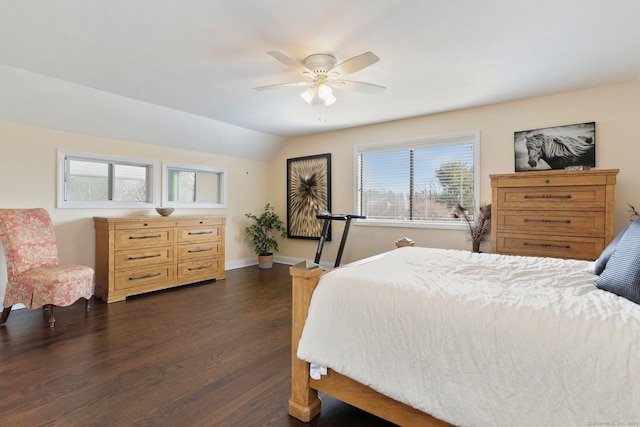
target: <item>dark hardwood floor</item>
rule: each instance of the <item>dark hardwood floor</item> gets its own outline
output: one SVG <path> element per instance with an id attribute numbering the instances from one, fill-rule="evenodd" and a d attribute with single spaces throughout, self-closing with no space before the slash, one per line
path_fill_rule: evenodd
<path id="1" fill-rule="evenodd" d="M 93 300 L 91 312 L 84 314 L 84 301 L 56 310 L 56 327 L 50 330 L 41 310 L 19 310 L 12 313 L 5 326 L 0 327 L 0 424 L 6 426 L 123 426 L 127 425 L 186 426 L 387 426 L 393 425 L 324 395 L 322 414 L 307 425 L 287 416 L 287 403 L 290 393 L 290 343 L 291 299 L 288 266 L 275 264 L 272 270 L 261 270 L 256 266 L 228 271 L 226 280 L 193 285 L 128 298 L 125 302 L 108 304 Z"/>

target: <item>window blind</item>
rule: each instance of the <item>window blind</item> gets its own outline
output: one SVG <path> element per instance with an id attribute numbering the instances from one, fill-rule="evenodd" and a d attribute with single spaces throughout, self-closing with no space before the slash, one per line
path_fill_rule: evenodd
<path id="1" fill-rule="evenodd" d="M 456 137 L 434 138 L 393 144 L 362 146 L 357 147 L 358 173 L 357 205 L 359 214 L 364 215 L 371 220 L 430 222 L 458 222 L 452 215 L 453 210 L 459 205 L 473 212 L 476 190 L 476 163 L 479 138 L 474 134 L 467 134 Z"/>

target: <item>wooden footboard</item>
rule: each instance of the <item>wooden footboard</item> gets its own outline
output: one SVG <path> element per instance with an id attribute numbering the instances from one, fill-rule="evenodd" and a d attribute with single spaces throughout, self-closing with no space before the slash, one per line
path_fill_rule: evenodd
<path id="1" fill-rule="evenodd" d="M 336 372 L 331 371 L 320 380 L 312 380 L 309 375 L 309 364 L 297 358 L 298 344 L 307 314 L 312 295 L 319 280 L 323 273 L 322 269 L 303 270 L 290 267 L 290 273 L 292 280 L 292 395 L 289 401 L 289 414 L 302 421 L 308 422 L 320 413 L 321 403 L 316 392 L 320 391 L 351 405 L 401 426 L 451 426 L 449 424 L 411 407 L 385 396 L 366 386 Z"/>
<path id="2" fill-rule="evenodd" d="M 320 413 L 321 403 L 317 395 L 317 390 L 310 388 L 309 364 L 297 358 L 298 345 L 307 315 L 312 294 L 323 272 L 321 268 L 310 270 L 302 270 L 291 267 L 290 272 L 292 279 L 292 395 L 289 401 L 289 414 L 302 421 L 308 422 Z"/>

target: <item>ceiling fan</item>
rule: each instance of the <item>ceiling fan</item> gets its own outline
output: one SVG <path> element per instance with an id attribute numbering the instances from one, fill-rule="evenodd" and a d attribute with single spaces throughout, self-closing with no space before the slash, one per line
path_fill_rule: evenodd
<path id="1" fill-rule="evenodd" d="M 295 86 L 310 86 L 307 90 L 301 94 L 302 98 L 311 105 L 323 105 L 327 106 L 333 104 L 337 99 L 333 94 L 332 88 L 349 90 L 367 93 L 378 94 L 383 92 L 387 88 L 374 84 L 341 79 L 342 77 L 356 72 L 373 64 L 380 59 L 370 51 L 344 61 L 336 65 L 337 61 L 334 56 L 327 54 L 313 54 L 306 57 L 302 63 L 278 51 L 268 51 L 267 54 L 284 64 L 301 73 L 306 77 L 306 81 L 293 82 L 257 87 L 253 89 L 260 91 Z"/>

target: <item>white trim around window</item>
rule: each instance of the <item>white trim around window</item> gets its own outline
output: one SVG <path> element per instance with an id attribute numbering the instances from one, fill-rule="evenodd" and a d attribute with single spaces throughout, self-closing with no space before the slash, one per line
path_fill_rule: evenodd
<path id="1" fill-rule="evenodd" d="M 58 150 L 57 193 L 57 208 L 139 208 L 152 209 L 157 205 L 159 198 L 160 166 L 158 161 L 137 159 L 125 157 L 62 150 Z M 118 170 L 129 171 L 134 175 L 129 181 L 136 181 L 140 193 L 130 197 L 119 197 L 118 192 Z M 71 170 L 75 168 L 80 168 L 86 166 L 87 174 L 79 179 L 101 181 L 90 185 L 96 185 L 99 195 L 89 194 L 94 190 L 81 191 L 77 182 L 79 175 Z M 91 170 L 101 170 L 95 173 Z"/>
<path id="2" fill-rule="evenodd" d="M 451 200 L 445 201 L 447 197 L 452 198 L 452 191 L 447 192 L 446 178 L 436 176 L 442 165 L 461 164 L 465 174 L 465 189 L 458 192 L 460 200 L 464 200 L 471 214 L 480 203 L 480 131 L 469 131 L 460 133 L 373 144 L 354 146 L 354 169 L 355 173 L 354 204 L 354 212 L 368 217 L 364 220 L 357 220 L 354 225 L 395 227 L 451 229 L 465 229 L 467 224 L 454 218 L 449 214 Z M 454 187 L 449 184 L 449 190 Z M 463 182 L 461 177 L 459 186 Z"/>
<path id="3" fill-rule="evenodd" d="M 220 168 L 163 162 L 162 181 L 162 206 L 180 208 L 227 208 L 227 170 Z"/>

